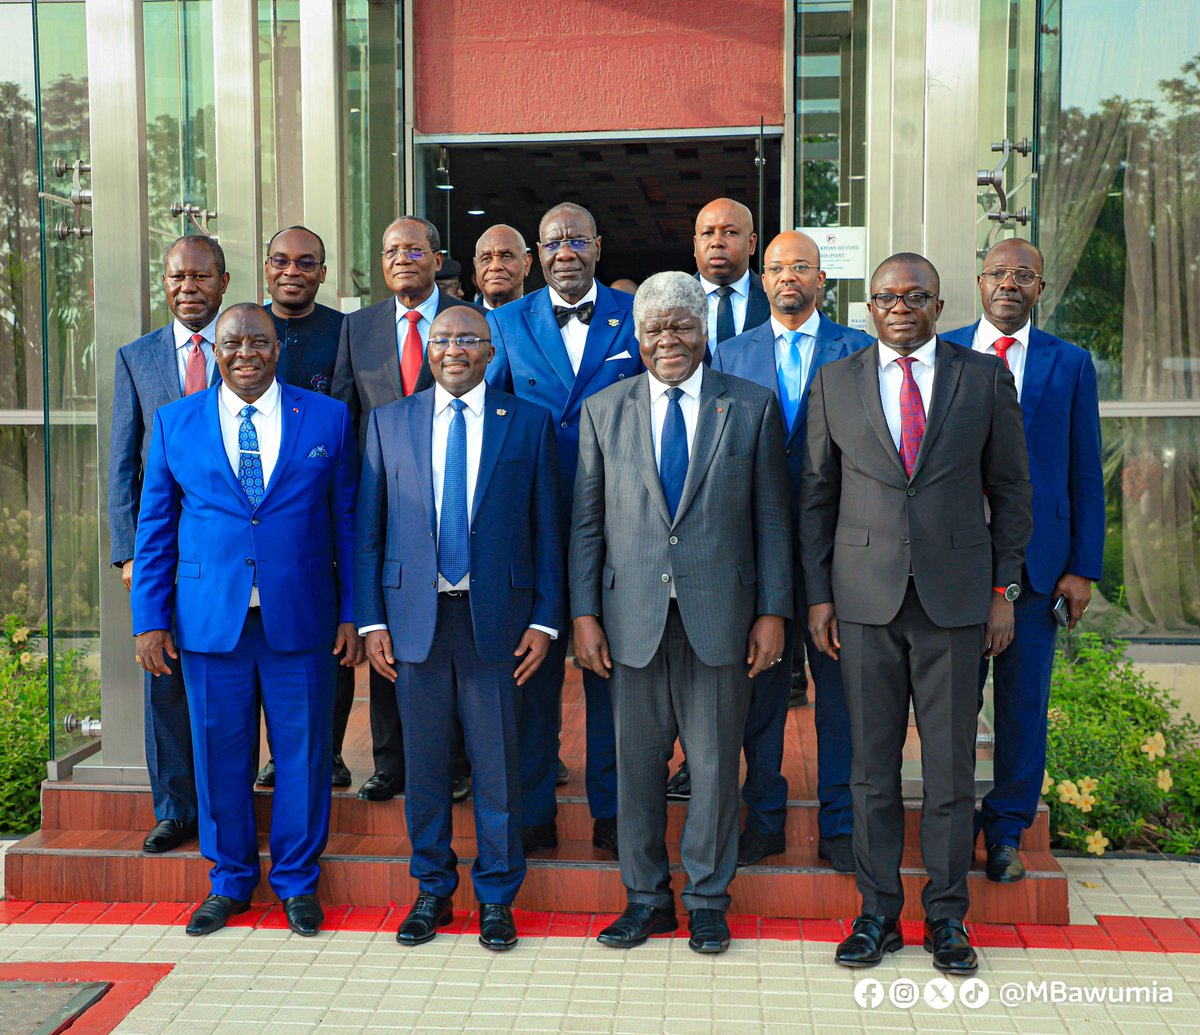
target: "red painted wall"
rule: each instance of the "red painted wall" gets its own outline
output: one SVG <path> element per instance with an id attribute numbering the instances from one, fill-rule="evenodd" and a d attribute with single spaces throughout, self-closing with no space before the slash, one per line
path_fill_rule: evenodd
<path id="1" fill-rule="evenodd" d="M 415 106 L 417 131 L 423 134 L 564 132 L 757 125 L 761 115 L 769 125 L 782 123 L 784 0 L 584 0 L 566 4 L 535 0 L 414 0 Z"/>

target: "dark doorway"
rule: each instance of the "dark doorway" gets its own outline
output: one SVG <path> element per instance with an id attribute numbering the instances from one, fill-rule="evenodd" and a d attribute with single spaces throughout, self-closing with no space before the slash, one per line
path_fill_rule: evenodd
<path id="1" fill-rule="evenodd" d="M 464 265 L 464 279 L 469 279 L 475 242 L 486 227 L 503 222 L 520 229 L 531 249 L 535 247 L 539 217 L 555 203 L 572 200 L 593 212 L 604 244 L 596 276 L 604 283 L 627 277 L 640 282 L 653 273 L 668 269 L 694 270 L 692 238 L 695 216 L 703 204 L 725 195 L 745 203 L 759 219 L 757 136 L 707 139 L 608 141 L 521 144 L 445 145 L 445 173 L 437 172 L 442 156 L 441 145 L 422 145 L 419 180 L 424 214 L 441 229 L 449 254 Z M 762 227 L 757 227 L 761 242 L 779 232 L 781 138 L 767 137 Z M 544 283 L 536 258 L 526 289 L 532 291 Z M 438 184 L 452 183 L 453 190 L 438 189 Z"/>

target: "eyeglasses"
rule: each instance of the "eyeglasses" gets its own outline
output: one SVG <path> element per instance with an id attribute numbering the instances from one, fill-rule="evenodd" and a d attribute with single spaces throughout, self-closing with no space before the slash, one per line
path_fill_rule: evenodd
<path id="1" fill-rule="evenodd" d="M 934 293 L 914 291 L 901 295 L 886 292 L 873 294 L 869 297 L 877 309 L 888 310 L 893 308 L 902 298 L 907 309 L 912 310 L 923 309 L 930 300 L 935 300 L 939 297 Z"/>
<path id="2" fill-rule="evenodd" d="M 780 276 L 786 269 L 798 276 L 804 276 L 810 271 L 816 268 L 806 263 L 795 263 L 786 265 L 775 264 L 767 267 L 767 272 L 773 276 Z"/>
<path id="3" fill-rule="evenodd" d="M 1021 287 L 1030 287 L 1041 277 L 1032 270 L 1021 268 L 1008 268 L 998 267 L 982 271 L 981 276 L 995 285 L 1000 285 L 1011 275 L 1015 283 Z"/>
<path id="4" fill-rule="evenodd" d="M 491 339 L 474 336 L 464 336 L 452 338 L 429 338 L 426 343 L 429 350 L 440 352 L 447 350 L 453 344 L 462 349 L 471 351 L 479 349 L 482 345 L 491 343 Z"/>
<path id="5" fill-rule="evenodd" d="M 269 256 L 268 261 L 273 268 L 280 270 L 286 270 L 292 263 L 302 272 L 311 273 L 322 265 L 319 259 L 309 256 L 294 258 L 276 253 Z"/>
<path id="6" fill-rule="evenodd" d="M 557 254 L 564 244 L 577 253 L 581 253 L 587 250 L 588 245 L 596 239 L 582 238 L 570 238 L 563 240 L 552 240 L 538 243 L 542 250 L 552 255 Z"/>
<path id="7" fill-rule="evenodd" d="M 383 257 L 390 262 L 395 261 L 398 257 L 402 256 L 414 262 L 420 261 L 429 253 L 427 250 L 419 248 L 411 248 L 407 249 L 395 248 L 388 248 L 382 252 Z"/>

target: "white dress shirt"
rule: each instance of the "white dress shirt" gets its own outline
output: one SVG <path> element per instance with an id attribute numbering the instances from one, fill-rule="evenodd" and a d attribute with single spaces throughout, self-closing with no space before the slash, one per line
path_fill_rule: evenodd
<path id="1" fill-rule="evenodd" d="M 418 332 L 424 350 L 432 323 L 437 313 L 439 302 L 439 289 L 435 286 L 429 297 L 415 307 L 415 311 L 421 315 L 417 323 Z M 403 346 L 408 332 L 409 322 L 405 314 L 410 311 L 397 297 L 395 301 L 397 354 L 401 363 L 403 358 Z"/>
<path id="2" fill-rule="evenodd" d="M 903 368 L 895 361 L 903 357 L 880 340 L 878 344 L 879 378 L 882 407 L 896 450 L 900 448 L 901 428 L 900 392 L 903 381 Z M 935 367 L 936 337 L 909 354 L 915 361 L 911 368 L 927 416 L 932 395 Z"/>
<path id="3" fill-rule="evenodd" d="M 995 341 L 1002 337 L 1011 337 L 1017 340 L 1016 344 L 1010 345 L 1005 357 L 1015 382 L 1018 399 L 1020 401 L 1023 384 L 1023 378 L 1031 329 L 1031 322 L 1027 320 L 1025 325 L 1009 336 L 996 328 L 985 317 L 981 317 L 975 332 L 972 345 L 974 351 L 994 356 L 998 354 L 995 348 Z"/>
<path id="4" fill-rule="evenodd" d="M 258 441 L 260 461 L 262 466 L 264 489 L 268 486 L 279 456 L 282 433 L 282 419 L 279 382 L 273 381 L 266 391 L 252 404 L 256 412 L 250 416 Z M 247 404 L 223 383 L 219 389 L 219 418 L 223 444 L 235 477 L 238 473 L 240 459 L 239 432 L 242 421 L 241 411 Z M 248 606 L 259 607 L 259 591 L 256 584 L 252 589 Z"/>
<path id="5" fill-rule="evenodd" d="M 813 311 L 798 329 L 801 336 L 799 344 L 802 364 L 800 387 L 802 393 L 811 372 L 820 322 L 819 314 L 815 306 Z M 777 374 L 781 367 L 786 350 L 789 348 L 788 339 L 792 332 L 773 316 L 769 319 L 775 336 L 775 358 Z"/>
<path id="6" fill-rule="evenodd" d="M 741 278 L 729 286 L 733 289 L 729 297 L 732 308 L 732 313 L 735 335 L 742 333 L 745 323 L 750 287 L 750 273 L 748 269 Z M 710 282 L 701 275 L 699 279 L 707 297 L 709 318 L 708 323 L 708 344 L 711 351 L 717 344 L 717 317 L 720 298 L 717 292 L 721 286 Z"/>
<path id="7" fill-rule="evenodd" d="M 578 373 L 585 349 L 589 326 L 572 317 L 560 330 L 561 337 L 574 373 Z M 575 308 L 587 302 L 595 304 L 598 294 L 596 284 L 594 280 L 588 292 L 576 302 L 570 303 L 565 300 L 551 287 L 547 286 L 549 300 L 552 306 L 563 306 Z"/>
<path id="8" fill-rule="evenodd" d="M 205 358 L 205 386 L 211 385 L 215 361 L 214 349 L 215 335 L 215 328 L 218 316 L 214 316 L 212 320 L 198 332 L 194 332 L 182 324 L 177 318 L 172 323 L 175 344 L 177 369 L 181 393 L 185 389 L 187 360 L 193 344 L 192 337 L 193 333 L 200 333 L 204 339 L 200 347 Z"/>

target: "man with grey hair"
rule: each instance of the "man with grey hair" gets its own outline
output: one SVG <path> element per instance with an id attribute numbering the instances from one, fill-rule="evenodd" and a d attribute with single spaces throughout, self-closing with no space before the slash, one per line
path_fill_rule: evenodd
<path id="1" fill-rule="evenodd" d="M 514 227 L 504 224 L 496 224 L 485 231 L 477 241 L 474 257 L 474 278 L 479 291 L 479 300 L 485 310 L 491 310 L 523 297 L 525 281 L 531 269 L 532 259 L 523 236 Z"/>
<path id="2" fill-rule="evenodd" d="M 728 949 L 728 884 L 734 876 L 738 841 L 738 770 L 742 736 L 754 678 L 782 661 L 785 622 L 793 610 L 791 520 L 781 419 L 774 395 L 767 389 L 704 367 L 708 305 L 696 279 L 679 271 L 649 277 L 635 295 L 633 313 L 645 374 L 625 380 L 586 400 L 582 410 L 569 570 L 576 657 L 593 675 L 610 682 L 616 722 L 620 864 L 629 903 L 620 917 L 597 937 L 602 944 L 627 949 L 677 927 L 665 840 L 667 768 L 677 734 L 689 745 L 693 791 L 682 842 L 682 860 L 688 879 L 681 898 L 689 912 L 690 948 L 705 954 Z"/>

